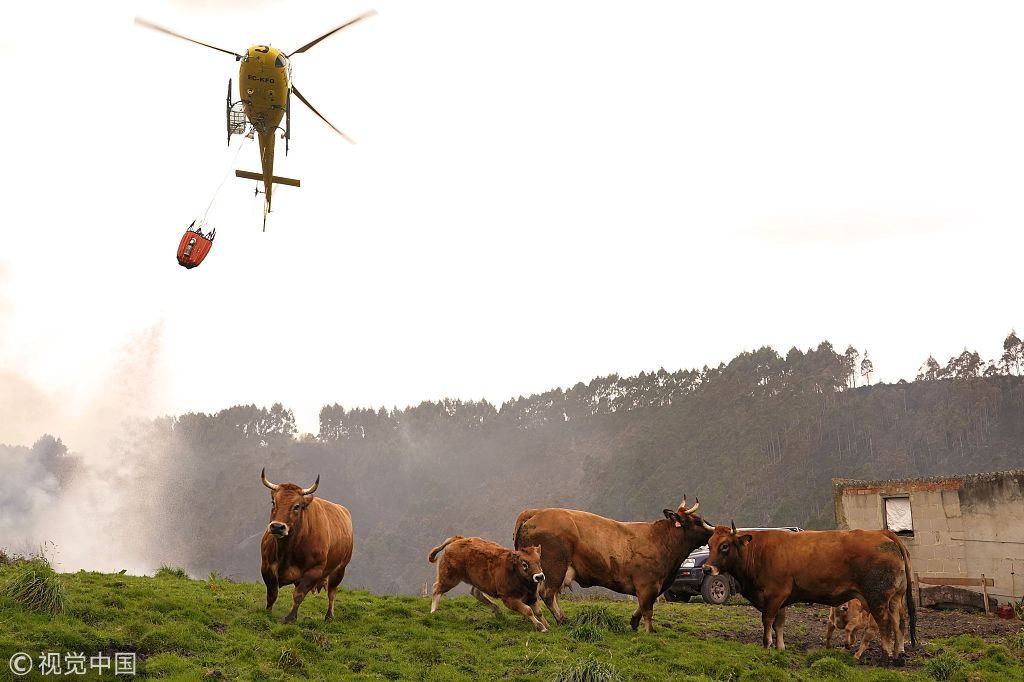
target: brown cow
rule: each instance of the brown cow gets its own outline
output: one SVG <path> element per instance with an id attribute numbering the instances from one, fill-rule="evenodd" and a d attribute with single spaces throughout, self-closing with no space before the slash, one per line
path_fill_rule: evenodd
<path id="1" fill-rule="evenodd" d="M 538 586 L 545 578 L 540 562 L 541 548 L 533 546 L 514 551 L 478 537 L 465 538 L 457 535 L 448 538 L 428 554 L 428 561 L 435 562 L 438 553 L 445 552 L 437 564 L 437 579 L 433 586 L 431 614 L 437 610 L 441 596 L 461 582 L 471 585 L 471 594 L 499 615 L 501 610 L 488 597 L 500 599 L 508 608 L 525 616 L 542 632 L 546 632 L 548 628 L 537 599 Z"/>
<path id="2" fill-rule="evenodd" d="M 813 531 L 753 531 L 738 533 L 734 527 L 716 526 L 709 542 L 710 554 L 703 571 L 711 574 L 728 573 L 739 583 L 741 594 L 762 613 L 763 646 L 770 647 L 774 629 L 777 649 L 784 649 L 785 606 L 798 602 L 815 603 L 836 606 L 855 598 L 866 604 L 879 626 L 882 645 L 888 655 L 901 664 L 904 651 L 901 604 L 906 600 L 912 644 L 916 645 L 916 613 L 909 589 L 911 572 L 909 553 L 898 537 L 889 530 Z"/>
<path id="3" fill-rule="evenodd" d="M 647 633 L 653 631 L 653 603 L 670 586 L 682 561 L 690 552 L 706 543 L 711 534 L 697 512 L 699 501 L 688 510 L 685 499 L 677 510 L 664 509 L 664 519 L 653 522 L 620 522 L 583 511 L 556 508 L 530 509 L 520 514 L 515 527 L 515 546 L 539 545 L 543 549 L 542 564 L 546 579 L 539 592 L 558 623 L 564 622 L 565 616 L 558 602 L 558 593 L 575 581 L 583 587 L 598 586 L 638 597 L 638 607 L 631 619 L 631 627 L 636 630 L 642 616 Z"/>
<path id="4" fill-rule="evenodd" d="M 261 572 L 267 588 L 267 610 L 271 609 L 277 598 L 279 587 L 294 584 L 292 608 L 281 622 L 290 623 L 295 621 L 300 604 L 311 589 L 327 589 L 328 605 L 325 620 L 333 619 L 335 595 L 352 555 L 353 545 L 353 533 L 350 513 L 344 506 L 312 497 L 319 484 L 319 475 L 312 487 L 304 488 L 291 483 L 273 484 L 265 478 L 265 468 L 261 475 L 262 483 L 271 490 L 272 508 L 270 520 L 261 542 L 262 567 Z"/>

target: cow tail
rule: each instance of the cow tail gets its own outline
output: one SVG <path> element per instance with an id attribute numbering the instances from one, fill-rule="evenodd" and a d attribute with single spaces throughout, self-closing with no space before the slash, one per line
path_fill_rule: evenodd
<path id="1" fill-rule="evenodd" d="M 513 548 L 516 550 L 522 549 L 521 543 L 522 541 L 522 530 L 526 522 L 530 520 L 540 509 L 527 509 L 520 513 L 516 521 L 513 537 Z"/>
<path id="2" fill-rule="evenodd" d="M 517 524 L 514 532 L 513 543 L 513 548 L 517 550 L 521 549 L 520 544 L 520 538 L 523 526 L 525 524 L 525 520 L 524 520 Z"/>
<path id="3" fill-rule="evenodd" d="M 456 535 L 448 538 L 441 544 L 438 546 L 433 548 L 427 557 L 429 562 L 434 563 L 436 560 L 436 556 L 450 544 L 458 540 L 463 539 L 463 536 Z"/>
<path id="4" fill-rule="evenodd" d="M 914 600 L 912 586 L 912 576 L 909 551 L 903 543 L 899 540 L 898 544 L 903 555 L 906 578 L 906 591 L 905 596 L 908 616 L 911 645 L 916 648 L 917 644 L 916 639 L 916 606 Z"/>

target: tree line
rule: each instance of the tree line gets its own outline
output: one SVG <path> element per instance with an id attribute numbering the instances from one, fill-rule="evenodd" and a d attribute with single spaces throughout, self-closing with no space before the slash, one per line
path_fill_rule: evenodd
<path id="1" fill-rule="evenodd" d="M 388 593 L 417 593 L 433 578 L 424 552 L 450 534 L 479 535 L 510 545 L 514 518 L 524 507 L 571 506 L 621 519 L 650 520 L 688 495 L 714 523 L 830 528 L 834 522 L 832 477 L 884 479 L 1008 469 L 1024 461 L 1024 388 L 1021 341 L 1011 331 L 998 362 L 983 363 L 968 351 L 933 371 L 927 360 L 915 382 L 873 383 L 870 358 L 851 346 L 840 353 L 826 341 L 804 351 L 793 347 L 784 356 L 768 346 L 742 353 L 717 367 L 606 376 L 502 403 L 445 399 L 402 408 L 323 406 L 317 434 L 298 434 L 293 413 L 281 404 L 235 406 L 212 414 L 192 413 L 133 424 L 111 444 L 119 460 L 139 463 L 144 479 L 137 492 L 146 501 L 132 510 L 144 523 L 154 562 L 182 565 L 197 576 L 213 571 L 241 579 L 258 579 L 258 541 L 269 515 L 269 497 L 257 478 L 263 466 L 271 479 L 309 485 L 320 474 L 320 495 L 350 507 L 355 527 L 355 554 L 345 583 Z M 39 447 L 54 464 L 74 456 L 49 441 Z"/>

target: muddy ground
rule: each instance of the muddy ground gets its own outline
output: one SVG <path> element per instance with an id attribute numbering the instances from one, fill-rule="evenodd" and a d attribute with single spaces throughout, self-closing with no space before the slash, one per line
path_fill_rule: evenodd
<path id="1" fill-rule="evenodd" d="M 911 648 L 907 640 L 907 665 L 921 665 L 931 656 L 924 646 L 931 640 L 961 635 L 973 635 L 989 641 L 1005 643 L 1005 636 L 1020 631 L 1024 626 L 1024 622 L 1017 620 L 1008 620 L 967 611 L 917 608 L 917 648 Z M 786 647 L 802 653 L 823 647 L 829 608 L 810 605 L 793 605 L 788 608 L 784 633 Z M 724 608 L 748 609 L 757 620 L 750 629 L 708 631 L 707 636 L 744 642 L 760 644 L 762 639 L 759 613 L 752 607 L 745 605 L 731 605 Z M 862 657 L 862 662 L 874 665 L 885 665 L 887 659 L 876 637 Z M 833 634 L 833 647 L 842 642 L 844 635 L 841 631 Z M 860 630 L 855 636 L 851 654 L 860 644 Z"/>

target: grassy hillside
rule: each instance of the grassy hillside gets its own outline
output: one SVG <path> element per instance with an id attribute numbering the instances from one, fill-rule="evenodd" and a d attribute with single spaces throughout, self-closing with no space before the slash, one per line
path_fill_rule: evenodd
<path id="1" fill-rule="evenodd" d="M 818 612 L 787 627 L 787 639 L 797 643 L 784 653 L 765 651 L 752 642 L 761 628 L 756 612 L 747 605 L 657 604 L 653 636 L 625 629 L 633 606 L 630 602 L 592 601 L 566 603 L 571 623 L 543 634 L 535 632 L 522 618 L 509 612 L 497 619 L 485 607 L 468 597 L 443 598 L 439 612 L 431 617 L 427 598 L 375 596 L 365 592 L 340 591 L 334 622 L 324 624 L 325 595 L 315 595 L 304 602 L 297 625 L 278 624 L 290 604 L 291 588 L 285 588 L 272 616 L 265 613 L 263 585 L 211 579 L 197 582 L 166 571 L 154 578 L 79 572 L 58 576 L 66 597 L 63 614 L 35 613 L 13 598 L 0 595 L 0 679 L 11 679 L 6 663 L 14 652 L 70 651 L 87 653 L 137 651 L 139 679 L 194 680 L 490 680 L 899 680 L 908 679 L 999 680 L 1024 679 L 1024 634 L 973 635 L 929 640 L 905 670 L 855 665 L 848 653 L 800 644 L 801 639 L 817 643 L 822 637 Z M 0 566 L 0 593 L 15 569 Z M 35 670 L 23 679 L 46 679 Z"/>

